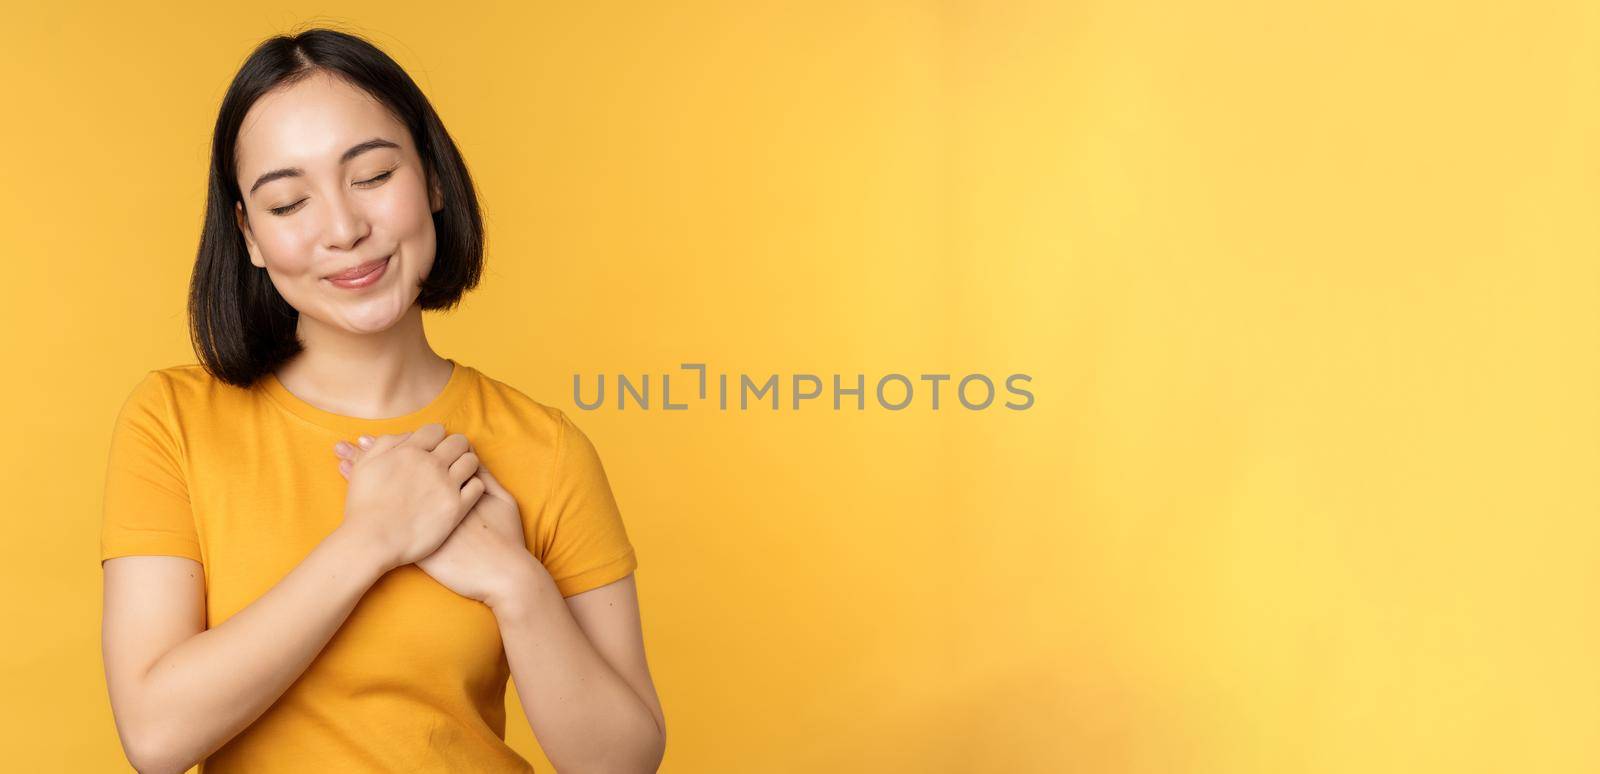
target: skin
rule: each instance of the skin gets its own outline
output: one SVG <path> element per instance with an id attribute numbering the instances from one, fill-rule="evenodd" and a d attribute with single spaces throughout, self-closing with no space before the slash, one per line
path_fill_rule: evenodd
<path id="1" fill-rule="evenodd" d="M 176 556 L 127 556 L 104 561 L 103 651 L 114 718 L 130 762 L 141 772 L 182 772 L 248 727 L 303 673 L 371 586 L 392 568 L 412 562 L 457 594 L 482 602 L 494 611 L 525 713 L 542 748 L 559 772 L 644 772 L 657 770 L 666 746 L 664 716 L 647 667 L 634 576 L 564 599 L 545 568 L 525 547 L 518 504 L 473 452 L 469 440 L 432 423 L 407 433 L 336 445 L 334 461 L 349 482 L 344 522 L 259 599 L 217 626 L 206 629 L 204 573 L 199 562 Z M 451 363 L 429 347 L 416 301 L 419 284 L 432 267 L 436 245 L 431 214 L 444 206 L 404 125 L 371 97 L 336 77 L 319 74 L 264 96 L 249 110 L 238 137 L 238 181 L 245 198 L 234 211 L 251 260 L 298 311 L 303 351 L 276 374 L 287 389 L 318 408 L 352 417 L 381 418 L 411 413 L 430 403 L 450 378 Z M 378 283 L 355 291 L 332 286 L 326 276 L 383 256 L 393 256 Z M 346 150 L 376 137 L 394 143 L 342 160 Z M 297 167 L 304 173 L 254 185 L 264 172 Z"/>
<path id="2" fill-rule="evenodd" d="M 545 753 L 560 772 L 577 771 L 617 772 L 657 770 L 665 749 L 665 719 L 646 664 L 633 574 L 611 584 L 563 600 L 546 568 L 526 550 L 520 512 L 513 496 L 481 465 L 476 473 L 488 485 L 485 493 L 442 546 L 416 565 L 458 593 L 481 600 L 495 612 L 522 706 Z M 341 440 L 334 447 L 340 473 L 350 481 L 374 455 L 411 434 L 359 437 L 354 444 Z"/>
<path id="3" fill-rule="evenodd" d="M 312 404 L 349 417 L 376 418 L 401 415 L 424 406 L 449 380 L 451 365 L 429 347 L 416 299 L 420 282 L 432 268 L 437 245 L 431 214 L 444 206 L 437 186 L 432 186 L 406 127 L 379 103 L 337 77 L 314 75 L 291 87 L 265 95 L 252 106 L 241 126 L 236 153 L 240 189 L 246 200 L 236 205 L 235 214 L 253 265 L 266 271 L 278 292 L 300 313 L 297 331 L 306 349 L 276 374 L 285 387 Z M 388 267 L 375 285 L 358 290 L 337 288 L 325 277 L 392 253 Z M 371 149 L 342 165 L 339 157 L 350 147 L 378 137 L 401 147 Z M 279 178 L 255 187 L 262 174 L 284 168 L 302 168 L 306 175 Z"/>

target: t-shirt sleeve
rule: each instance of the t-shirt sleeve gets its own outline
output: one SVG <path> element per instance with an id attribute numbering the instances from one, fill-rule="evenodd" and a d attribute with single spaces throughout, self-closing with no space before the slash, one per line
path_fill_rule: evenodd
<path id="1" fill-rule="evenodd" d="M 591 441 L 563 412 L 560 416 L 554 474 L 546 507 L 554 522 L 554 532 L 540 559 L 564 598 L 620 580 L 636 569 L 637 561 L 598 453 Z"/>
<path id="2" fill-rule="evenodd" d="M 128 555 L 173 555 L 202 561 L 183 463 L 183 453 L 175 423 L 172 392 L 163 375 L 154 371 L 148 372 L 124 401 L 113 426 L 104 491 L 100 552 L 101 560 Z"/>

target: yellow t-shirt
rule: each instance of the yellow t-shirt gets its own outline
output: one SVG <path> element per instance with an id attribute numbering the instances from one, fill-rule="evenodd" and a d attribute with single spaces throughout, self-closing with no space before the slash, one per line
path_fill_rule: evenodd
<path id="1" fill-rule="evenodd" d="M 375 420 L 331 414 L 297 398 L 270 374 L 248 390 L 216 380 L 197 363 L 147 372 L 123 404 L 114 426 L 105 489 L 100 558 L 147 554 L 185 556 L 204 564 L 208 628 L 217 626 L 269 590 L 341 523 L 346 486 L 332 448 L 336 440 L 410 431 L 433 421 L 467 436 L 483 463 L 518 501 L 528 548 L 546 567 L 564 597 L 624 578 L 638 566 L 598 454 L 588 437 L 560 410 L 540 403 L 454 359 L 450 382 L 428 406 L 406 416 Z M 529 772 L 533 767 L 504 743 L 509 668 L 493 612 L 481 603 L 455 594 L 412 563 L 390 571 L 373 585 L 311 665 L 264 714 L 203 762 L 202 772 Z"/>

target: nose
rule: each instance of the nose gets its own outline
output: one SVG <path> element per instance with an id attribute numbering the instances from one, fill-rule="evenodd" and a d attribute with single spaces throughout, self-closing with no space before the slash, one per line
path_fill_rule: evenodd
<path id="1" fill-rule="evenodd" d="M 350 250 L 357 246 L 370 232 L 370 224 L 359 203 L 354 201 L 347 193 L 330 197 L 325 228 L 325 246 L 333 250 Z"/>

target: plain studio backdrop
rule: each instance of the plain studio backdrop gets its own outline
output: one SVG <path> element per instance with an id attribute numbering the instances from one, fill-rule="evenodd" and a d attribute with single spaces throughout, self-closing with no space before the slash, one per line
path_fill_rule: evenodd
<path id="1" fill-rule="evenodd" d="M 5 279 L 5 522 L 0 767 L 18 771 L 113 771 L 123 765 L 100 665 L 97 535 L 108 438 L 118 404 L 147 370 L 193 361 L 183 302 L 200 230 L 211 126 L 229 76 L 258 41 L 312 22 L 368 35 L 413 74 L 458 141 L 481 192 L 488 226 L 487 276 L 457 311 L 425 318 L 435 348 L 572 415 L 599 448 L 635 547 L 648 657 L 671 729 L 663 772 L 1576 772 L 1600 769 L 1599 545 L 1600 353 L 1600 13 L 1591 2 L 1227 2 L 875 2 L 128 4 L 34 3 L 9 8 L 4 48 L 0 249 Z M 721 410 L 576 409 L 572 376 L 675 373 L 687 361 L 727 374 L 955 374 L 1031 374 L 1032 408 L 883 407 Z M 507 696 L 511 745 L 550 772 L 513 693 Z"/>

